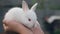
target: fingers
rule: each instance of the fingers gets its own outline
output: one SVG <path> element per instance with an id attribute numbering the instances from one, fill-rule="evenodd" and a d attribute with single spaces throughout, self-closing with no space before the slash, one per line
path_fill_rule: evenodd
<path id="1" fill-rule="evenodd" d="M 44 34 L 43 30 L 42 30 L 40 25 L 38 21 L 36 21 L 35 26 L 33 29 L 34 34 Z"/>
<path id="2" fill-rule="evenodd" d="M 11 28 L 10 28 L 4 24 L 3 23 L 4 31 L 12 31 Z"/>
<path id="3" fill-rule="evenodd" d="M 9 31 L 12 30 L 12 26 L 15 25 L 16 22 L 12 20 L 11 21 L 5 20 L 3 20 L 3 26 L 5 31 Z"/>
<path id="4" fill-rule="evenodd" d="M 4 29 L 6 32 L 7 26 L 6 28 L 5 24 L 3 24 Z"/>
<path id="5" fill-rule="evenodd" d="M 5 20 L 3 19 L 2 23 L 3 22 L 4 31 L 7 31 L 8 29 L 7 25 Z"/>

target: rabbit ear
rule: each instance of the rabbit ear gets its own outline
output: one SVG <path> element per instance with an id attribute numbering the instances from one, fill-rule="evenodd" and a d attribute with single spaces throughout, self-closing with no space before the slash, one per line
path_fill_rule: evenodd
<path id="1" fill-rule="evenodd" d="M 35 3 L 31 8 L 31 10 L 35 11 L 36 7 L 37 7 L 38 3 Z"/>
<path id="2" fill-rule="evenodd" d="M 23 12 L 24 11 L 28 11 L 29 9 L 28 4 L 23 0 L 22 3 Z"/>

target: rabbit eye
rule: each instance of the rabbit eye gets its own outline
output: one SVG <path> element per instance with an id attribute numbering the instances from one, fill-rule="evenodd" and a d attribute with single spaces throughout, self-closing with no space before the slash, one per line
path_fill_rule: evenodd
<path id="1" fill-rule="evenodd" d="M 31 21 L 31 19 L 27 19 L 30 21 Z"/>

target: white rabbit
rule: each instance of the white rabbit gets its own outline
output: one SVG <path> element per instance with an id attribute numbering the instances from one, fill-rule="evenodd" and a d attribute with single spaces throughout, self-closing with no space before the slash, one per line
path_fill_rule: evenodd
<path id="1" fill-rule="evenodd" d="M 4 18 L 4 20 L 15 20 L 21 23 L 29 28 L 32 28 L 37 20 L 37 17 L 35 11 L 36 7 L 38 3 L 35 3 L 31 8 L 30 10 L 26 2 L 24 1 L 22 1 L 22 8 L 18 7 L 14 7 L 9 10 L 8 11 L 5 15 Z"/>

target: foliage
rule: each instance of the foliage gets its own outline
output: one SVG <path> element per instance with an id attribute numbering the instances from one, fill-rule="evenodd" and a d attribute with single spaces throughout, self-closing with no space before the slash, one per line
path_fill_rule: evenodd
<path id="1" fill-rule="evenodd" d="M 53 5 L 55 6 L 49 6 L 50 9 L 55 10 L 60 10 L 60 5 L 56 6 L 58 5 Z"/>
<path id="2" fill-rule="evenodd" d="M 60 29 L 58 29 L 54 31 L 54 34 L 60 34 Z"/>

